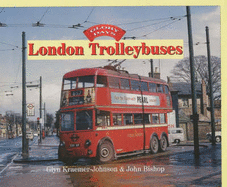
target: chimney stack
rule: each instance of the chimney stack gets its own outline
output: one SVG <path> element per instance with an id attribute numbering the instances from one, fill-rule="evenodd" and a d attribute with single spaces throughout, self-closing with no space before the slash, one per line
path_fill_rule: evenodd
<path id="1" fill-rule="evenodd" d="M 160 72 L 158 72 L 158 67 L 155 67 L 154 78 L 159 79 L 160 79 Z"/>

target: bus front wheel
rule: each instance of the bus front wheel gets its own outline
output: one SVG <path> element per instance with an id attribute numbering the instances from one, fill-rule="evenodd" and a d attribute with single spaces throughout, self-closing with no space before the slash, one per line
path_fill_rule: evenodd
<path id="1" fill-rule="evenodd" d="M 98 162 L 103 163 L 109 162 L 114 159 L 114 151 L 113 147 L 111 143 L 107 141 L 104 142 L 99 146 L 98 151 Z"/>
<path id="2" fill-rule="evenodd" d="M 150 145 L 151 153 L 156 154 L 158 152 L 159 148 L 159 142 L 157 137 L 155 136 L 153 136 L 150 142 Z"/>

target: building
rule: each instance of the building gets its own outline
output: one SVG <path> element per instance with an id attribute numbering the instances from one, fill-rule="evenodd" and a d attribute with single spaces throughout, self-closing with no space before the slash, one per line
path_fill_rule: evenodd
<path id="1" fill-rule="evenodd" d="M 7 134 L 7 121 L 5 117 L 4 118 L 2 114 L 0 114 L 0 137 L 2 138 L 6 138 Z"/>
<path id="2" fill-rule="evenodd" d="M 171 91 L 173 103 L 173 107 L 176 112 L 176 126 L 184 129 L 185 135 L 186 140 L 193 140 L 193 125 L 192 121 L 190 117 L 192 114 L 192 106 L 191 87 L 191 83 L 181 82 L 171 82 L 169 77 L 168 79 L 168 83 Z M 199 139 L 202 140 L 206 139 L 206 133 L 211 132 L 211 124 L 209 106 L 210 108 L 209 100 L 206 89 L 206 85 L 204 80 L 202 80 L 202 83 L 197 82 L 195 87 L 197 99 L 196 98 L 197 104 L 197 111 L 199 115 L 198 127 L 199 129 Z M 221 101 L 216 101 L 214 102 L 215 108 L 215 127 L 216 131 L 220 131 L 221 129 Z"/>

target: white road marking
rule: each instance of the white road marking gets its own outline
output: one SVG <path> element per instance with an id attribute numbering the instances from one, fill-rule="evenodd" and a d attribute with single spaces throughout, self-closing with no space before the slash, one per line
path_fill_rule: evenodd
<path id="1" fill-rule="evenodd" d="M 0 174 L 1 174 L 12 164 L 14 159 L 18 156 L 19 153 L 17 153 L 13 158 L 9 164 L 7 164 L 5 168 L 1 171 L 0 170 Z"/>

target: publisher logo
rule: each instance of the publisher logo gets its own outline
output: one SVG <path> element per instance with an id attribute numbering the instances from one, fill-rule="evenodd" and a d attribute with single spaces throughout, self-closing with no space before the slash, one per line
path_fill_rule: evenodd
<path id="1" fill-rule="evenodd" d="M 117 41 L 118 41 L 123 37 L 126 32 L 122 29 L 116 26 L 107 24 L 99 24 L 101 25 L 96 25 L 89 28 L 83 32 L 85 35 L 91 42 L 94 41 L 95 38 L 102 36 L 108 36 L 113 38 Z"/>

